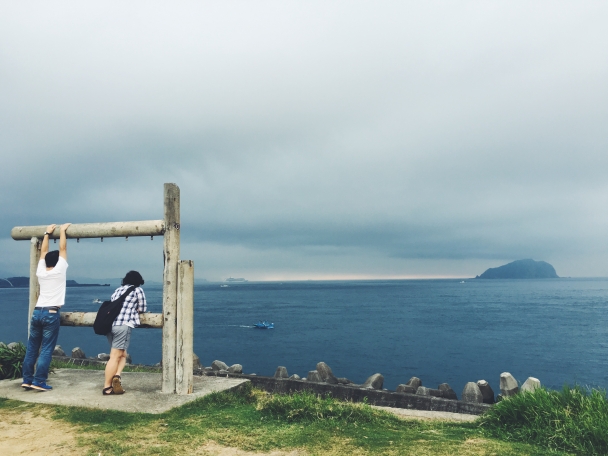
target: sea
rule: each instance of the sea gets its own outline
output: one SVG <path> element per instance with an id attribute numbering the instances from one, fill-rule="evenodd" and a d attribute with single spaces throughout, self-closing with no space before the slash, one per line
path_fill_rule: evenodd
<path id="1" fill-rule="evenodd" d="M 285 366 L 289 373 L 304 377 L 321 361 L 326 362 L 337 376 L 361 383 L 376 372 L 384 375 L 384 388 L 394 389 L 414 376 L 421 379 L 423 385 L 433 388 L 447 382 L 459 395 L 467 382 L 485 379 L 498 392 L 500 373 L 509 371 L 521 384 L 530 375 L 549 388 L 562 388 L 565 384 L 607 389 L 608 385 L 608 279 L 563 279 L 537 280 L 489 280 L 477 279 L 269 282 L 195 285 L 194 350 L 206 367 L 216 360 L 242 365 L 244 373 L 272 376 L 278 366 Z M 0 289 L 0 342 L 27 341 L 28 289 Z M 110 352 L 105 337 L 95 335 L 92 328 L 61 327 L 58 342 L 68 354 L 78 345 L 89 356 Z M 134 363 L 155 364 L 161 360 L 162 330 L 141 328 L 134 330 L 129 350 Z M 113 289 L 106 287 L 67 288 L 65 311 L 96 311 L 99 305 L 93 301 L 108 299 Z M 162 286 L 144 285 L 149 311 L 162 312 Z M 260 320 L 274 322 L 274 329 L 262 330 L 251 327 Z"/>

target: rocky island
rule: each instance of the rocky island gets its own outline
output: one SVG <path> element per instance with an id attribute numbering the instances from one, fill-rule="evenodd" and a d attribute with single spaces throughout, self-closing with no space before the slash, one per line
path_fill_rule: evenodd
<path id="1" fill-rule="evenodd" d="M 475 277 L 477 279 L 532 279 L 559 278 L 553 266 L 546 262 L 542 261 L 535 261 L 531 259 L 524 259 L 515 261 L 499 267 L 487 269 L 484 273 Z"/>

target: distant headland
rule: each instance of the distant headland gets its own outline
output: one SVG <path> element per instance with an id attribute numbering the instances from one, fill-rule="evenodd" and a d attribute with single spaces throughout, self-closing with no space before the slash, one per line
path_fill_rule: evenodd
<path id="1" fill-rule="evenodd" d="M 0 288 L 29 288 L 29 277 L 10 277 L 8 278 L 0 278 Z M 81 284 L 73 280 L 66 280 L 66 287 L 82 287 L 105 286 L 110 286 L 110 284 Z"/>
<path id="2" fill-rule="evenodd" d="M 535 261 L 531 259 L 521 259 L 499 267 L 487 269 L 484 273 L 475 277 L 477 279 L 520 279 L 559 278 L 553 266 L 546 262 L 542 261 Z"/>

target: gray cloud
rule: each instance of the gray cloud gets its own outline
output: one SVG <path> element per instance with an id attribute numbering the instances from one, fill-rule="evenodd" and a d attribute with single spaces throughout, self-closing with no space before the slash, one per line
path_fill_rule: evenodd
<path id="1" fill-rule="evenodd" d="M 603 171 L 607 169 L 608 61 L 603 58 L 608 7 L 600 2 L 515 4 L 508 2 L 378 4 L 330 2 L 301 4 L 280 2 L 165 5 L 159 2 L 86 4 L 68 2 L 55 4 L 6 4 L 0 17 L 0 205 L 0 240 L 4 253 L 0 270 L 12 271 L 28 247 L 7 239 L 12 226 L 65 221 L 82 222 L 162 218 L 162 182 L 177 182 L 182 189 L 183 254 L 197 261 L 197 276 L 215 279 L 242 272 L 256 278 L 473 275 L 502 262 L 527 257 L 551 261 L 562 275 L 606 275 L 607 186 Z M 104 243 L 104 251 L 87 244 L 73 260 L 84 275 L 108 277 L 115 261 L 125 261 L 125 248 Z M 145 244 L 145 258 L 154 263 L 156 248 Z"/>

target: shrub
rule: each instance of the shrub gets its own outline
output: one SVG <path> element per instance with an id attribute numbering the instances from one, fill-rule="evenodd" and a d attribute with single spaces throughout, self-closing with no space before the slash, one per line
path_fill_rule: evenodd
<path id="1" fill-rule="evenodd" d="M 22 376 L 22 366 L 26 351 L 26 347 L 21 343 L 20 343 L 12 349 L 4 344 L 0 344 L 0 380 L 5 379 L 15 379 Z"/>
<path id="2" fill-rule="evenodd" d="M 562 391 L 554 391 L 541 388 L 531 392 L 518 394 L 500 402 L 482 416 L 479 424 L 489 435 L 503 440 L 524 442 L 539 445 L 550 449 L 573 452 L 588 455 L 608 454 L 608 404 L 605 391 L 584 389 L 579 386 L 572 388 L 565 386 Z"/>

